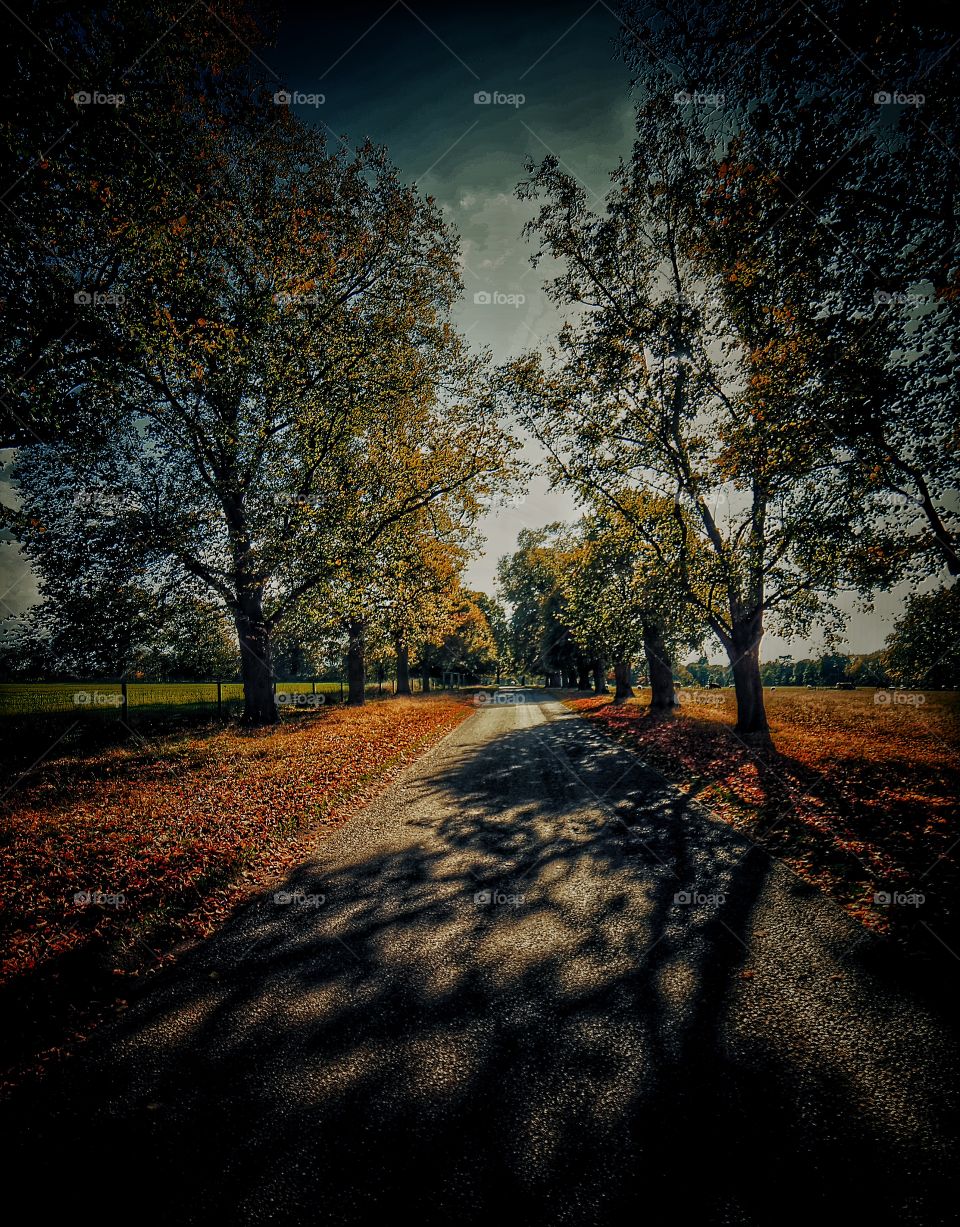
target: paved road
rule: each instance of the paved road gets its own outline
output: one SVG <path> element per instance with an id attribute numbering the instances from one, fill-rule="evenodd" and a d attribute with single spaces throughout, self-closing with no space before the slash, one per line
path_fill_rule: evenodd
<path id="1" fill-rule="evenodd" d="M 306 897 L 284 905 L 264 897 L 149 988 L 113 1030 L 100 1033 L 44 1093 L 17 1105 L 16 1168 L 26 1175 L 33 1210 L 126 1213 L 114 1198 L 124 1176 L 139 1181 L 148 1222 L 258 1224 L 278 1221 L 356 1224 L 405 1219 L 422 1224 L 635 1224 L 662 1219 L 767 1225 L 809 1213 L 822 1222 L 935 1223 L 955 1221 L 948 1091 L 955 1086 L 956 1050 L 938 1001 L 910 988 L 910 973 L 831 905 L 542 692 L 520 692 L 513 703 L 482 708 L 335 836 L 286 884 Z M 36 1182 L 40 1162 L 53 1178 Z"/>

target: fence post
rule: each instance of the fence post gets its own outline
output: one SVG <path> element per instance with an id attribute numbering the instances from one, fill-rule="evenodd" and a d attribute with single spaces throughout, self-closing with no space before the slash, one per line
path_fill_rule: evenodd
<path id="1" fill-rule="evenodd" d="M 317 692 L 316 687 L 316 679 L 313 679 L 311 683 L 312 689 L 311 693 L 315 696 Z"/>
<path id="2" fill-rule="evenodd" d="M 121 681 L 121 694 L 122 698 L 121 707 L 124 718 L 128 716 L 128 695 L 127 682 L 125 681 Z"/>
<path id="3" fill-rule="evenodd" d="M 216 681 L 217 689 L 217 706 L 218 716 L 222 715 L 223 700 L 222 693 L 222 680 L 218 677 Z"/>
<path id="4" fill-rule="evenodd" d="M 344 683 L 342 677 L 340 680 L 340 700 L 342 704 L 344 700 Z"/>

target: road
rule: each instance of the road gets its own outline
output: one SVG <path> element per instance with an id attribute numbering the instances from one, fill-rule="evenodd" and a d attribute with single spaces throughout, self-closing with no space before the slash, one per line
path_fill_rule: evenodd
<path id="1" fill-rule="evenodd" d="M 479 710 L 335 835 L 283 887 L 292 901 L 258 898 L 214 937 L 150 983 L 119 1023 L 99 1034 L 16 1114 L 11 1193 L 22 1176 L 33 1210 L 107 1208 L 123 1180 L 136 1180 L 149 1221 L 251 1224 L 299 1220 L 347 1225 L 402 1219 L 424 1224 L 636 1224 L 663 1218 L 765 1225 L 813 1213 L 823 1222 L 935 1223 L 956 1221 L 950 1105 L 958 1054 L 940 997 L 954 984 L 920 992 L 925 979 L 831 904 L 544 692 L 516 691 Z"/>

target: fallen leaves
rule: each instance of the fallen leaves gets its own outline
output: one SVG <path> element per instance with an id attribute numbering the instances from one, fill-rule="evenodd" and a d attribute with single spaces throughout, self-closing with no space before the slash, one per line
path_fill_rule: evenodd
<path id="1" fill-rule="evenodd" d="M 960 824 L 956 799 L 960 791 L 960 743 L 957 695 L 932 693 L 922 707 L 877 706 L 869 690 L 840 694 L 787 689 L 765 694 L 775 751 L 757 752 L 736 736 L 733 699 L 721 707 L 689 703 L 675 719 L 652 720 L 641 699 L 616 706 L 603 697 L 568 700 L 568 706 L 605 728 L 718 816 L 770 850 L 803 879 L 830 894 L 864 925 L 905 936 L 922 921 L 948 942 L 958 926 L 953 912 L 960 884 Z M 890 907 L 874 900 L 879 892 L 909 894 L 923 893 L 923 907 Z"/>
<path id="2" fill-rule="evenodd" d="M 48 762 L 8 799 L 0 857 L 0 983 L 35 973 L 86 946 L 121 952 L 211 932 L 246 890 L 307 856 L 310 843 L 343 823 L 395 773 L 472 712 L 456 699 L 439 696 L 374 703 L 294 718 L 266 731 L 217 730 L 201 737 L 183 733 L 164 736 L 148 748 L 130 744 Z"/>

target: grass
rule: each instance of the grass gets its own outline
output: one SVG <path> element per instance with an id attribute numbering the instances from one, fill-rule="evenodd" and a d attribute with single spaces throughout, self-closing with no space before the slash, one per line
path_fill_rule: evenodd
<path id="1" fill-rule="evenodd" d="M 937 942 L 960 955 L 956 902 L 960 880 L 960 825 L 957 802 L 960 791 L 960 694 L 947 692 L 897 692 L 808 690 L 800 687 L 764 691 L 774 750 L 757 752 L 736 735 L 733 691 L 687 691 L 676 719 L 651 719 L 643 695 L 618 707 L 604 697 L 580 698 L 567 694 L 567 704 L 639 752 L 642 757 L 711 810 L 779 857 L 803 878 L 824 890 L 867 926 L 894 935 L 909 945 Z"/>
<path id="2" fill-rule="evenodd" d="M 51 683 L 0 683 L 0 716 L 29 716 L 68 713 L 78 716 L 118 712 L 122 697 L 121 684 L 112 682 L 88 681 Z M 202 708 L 217 705 L 217 687 L 215 682 L 182 682 L 150 683 L 130 682 L 127 688 L 129 710 L 152 709 Z M 225 704 L 240 704 L 243 699 L 242 683 L 223 682 L 222 695 Z M 277 694 L 312 694 L 312 682 L 278 682 Z M 327 702 L 339 701 L 341 690 L 340 682 L 316 682 L 316 693 L 324 695 Z M 377 683 L 367 682 L 367 693 L 377 693 Z"/>

